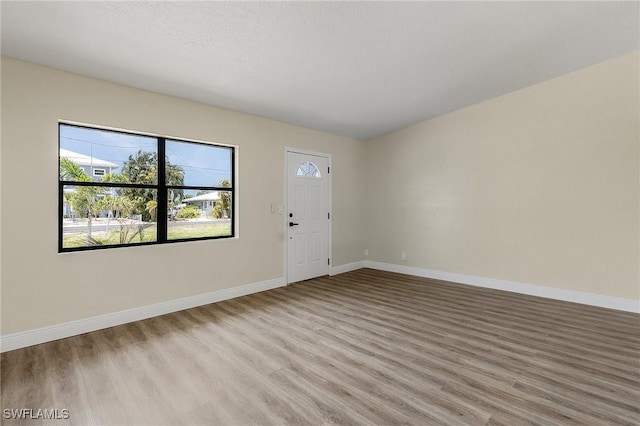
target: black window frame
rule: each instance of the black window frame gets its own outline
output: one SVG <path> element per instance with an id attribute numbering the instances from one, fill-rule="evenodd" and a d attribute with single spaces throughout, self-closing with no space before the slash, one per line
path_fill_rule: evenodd
<path id="1" fill-rule="evenodd" d="M 67 122 L 58 121 L 58 253 L 98 250 L 127 247 L 132 247 L 209 240 L 236 238 L 237 199 L 236 180 L 236 146 L 217 143 L 211 143 L 151 134 L 133 132 Z M 157 191 L 157 240 L 153 241 L 134 243 L 97 245 L 78 247 L 63 247 L 64 191 L 64 186 L 92 186 L 90 187 L 153 189 Z M 157 141 L 158 174 L 156 184 L 115 183 L 107 182 L 62 180 L 60 178 L 60 156 L 61 126 L 68 126 L 93 130 L 153 138 Z M 168 239 L 168 193 L 170 189 L 221 191 L 229 192 L 231 196 L 230 222 L 232 234 L 220 236 L 209 236 L 173 239 Z M 230 187 L 216 186 L 166 185 L 166 141 L 173 141 L 182 143 L 228 149 L 230 150 Z"/>

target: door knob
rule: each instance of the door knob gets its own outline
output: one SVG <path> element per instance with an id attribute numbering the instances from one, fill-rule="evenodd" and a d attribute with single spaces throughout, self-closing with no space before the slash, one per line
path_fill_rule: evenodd
<path id="1" fill-rule="evenodd" d="M 290 227 L 299 225 L 298 223 L 290 222 L 289 221 L 289 225 Z"/>

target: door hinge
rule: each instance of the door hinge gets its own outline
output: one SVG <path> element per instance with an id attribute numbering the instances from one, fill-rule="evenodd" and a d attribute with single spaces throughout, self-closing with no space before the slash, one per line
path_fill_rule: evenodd
<path id="1" fill-rule="evenodd" d="M 328 167 L 328 173 L 330 173 L 330 167 Z"/>
<path id="2" fill-rule="evenodd" d="M 328 259 L 327 262 L 328 265 L 330 265 L 330 259 Z"/>
<path id="3" fill-rule="evenodd" d="M 330 219 L 330 212 L 328 212 L 328 219 Z"/>

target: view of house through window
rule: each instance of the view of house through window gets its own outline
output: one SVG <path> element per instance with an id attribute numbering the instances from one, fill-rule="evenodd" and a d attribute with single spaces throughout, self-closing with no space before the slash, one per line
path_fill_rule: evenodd
<path id="1" fill-rule="evenodd" d="M 232 237 L 234 233 L 233 208 L 233 183 L 234 147 L 185 141 L 91 128 L 61 123 L 59 127 L 59 149 L 60 251 L 68 251 L 140 244 L 148 244 L 199 239 Z"/>

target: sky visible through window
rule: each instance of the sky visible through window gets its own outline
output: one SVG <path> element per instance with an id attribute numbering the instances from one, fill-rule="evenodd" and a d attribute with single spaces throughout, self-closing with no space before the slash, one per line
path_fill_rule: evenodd
<path id="1" fill-rule="evenodd" d="M 67 125 L 60 125 L 60 148 L 117 164 L 118 168 L 112 171 L 116 174 L 120 173 L 125 162 L 139 151 L 157 153 L 157 147 L 156 138 L 91 129 Z M 226 148 L 173 141 L 167 138 L 166 153 L 170 163 L 181 167 L 184 172 L 184 185 L 193 186 L 218 186 L 221 180 L 231 181 L 231 173 L 230 166 L 231 150 Z"/>

